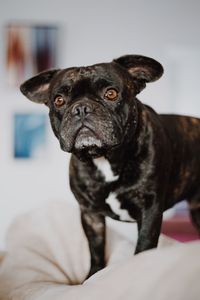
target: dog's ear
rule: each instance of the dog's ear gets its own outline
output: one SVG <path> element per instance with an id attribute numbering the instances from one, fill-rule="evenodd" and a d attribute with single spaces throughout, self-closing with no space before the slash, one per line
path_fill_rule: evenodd
<path id="1" fill-rule="evenodd" d="M 113 60 L 113 62 L 114 62 L 120 65 L 125 68 L 130 74 L 136 82 L 138 87 L 138 92 L 140 92 L 146 85 L 146 83 L 155 81 L 161 77 L 163 73 L 163 68 L 161 64 L 155 60 L 151 58 L 139 55 L 125 55 Z"/>
<path id="2" fill-rule="evenodd" d="M 21 92 L 30 100 L 37 103 L 42 103 L 46 104 L 48 100 L 48 91 L 50 83 L 53 78 L 60 70 L 59 69 L 56 69 L 52 70 L 48 70 L 40 73 L 24 82 L 20 87 Z"/>

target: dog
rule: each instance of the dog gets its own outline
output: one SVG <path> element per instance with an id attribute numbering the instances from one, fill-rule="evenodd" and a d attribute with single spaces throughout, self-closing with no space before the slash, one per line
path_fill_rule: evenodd
<path id="1" fill-rule="evenodd" d="M 87 237 L 91 256 L 91 266 L 88 277 L 104 267 L 105 263 L 105 217 L 110 217 L 116 220 L 128 222 L 137 222 L 138 230 L 138 237 L 135 254 L 156 247 L 161 229 L 163 212 L 185 198 L 188 202 L 192 220 L 200 234 L 200 119 L 186 116 L 157 114 L 152 108 L 140 102 L 136 97 L 145 87 L 147 83 L 158 80 L 163 75 L 163 66 L 154 59 L 140 55 L 124 55 L 108 63 L 101 63 L 85 67 L 75 67 L 64 69 L 47 70 L 24 82 L 20 87 L 21 91 L 29 100 L 47 105 L 49 109 L 49 115 L 52 128 L 55 135 L 58 139 L 62 150 L 72 153 L 70 164 L 70 186 L 80 206 L 82 226 Z"/>

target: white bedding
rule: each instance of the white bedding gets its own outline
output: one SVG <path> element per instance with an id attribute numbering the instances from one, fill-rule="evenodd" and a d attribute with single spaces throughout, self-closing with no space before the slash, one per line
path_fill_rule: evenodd
<path id="1" fill-rule="evenodd" d="M 200 300 L 200 261 L 199 257 L 200 251 L 200 241 L 187 244 L 180 244 L 166 238 L 161 238 L 160 245 L 158 249 L 145 252 L 136 256 L 132 255 L 134 248 L 134 241 L 108 227 L 106 253 L 107 261 L 107 267 L 84 282 L 85 277 L 89 269 L 89 252 L 87 242 L 81 226 L 78 208 L 64 203 L 52 203 L 33 212 L 20 217 L 16 220 L 8 232 L 7 247 L 8 252 L 0 268 L 0 300 L 36 300 L 107 300 L 162 300 L 166 299 L 183 300 Z"/>

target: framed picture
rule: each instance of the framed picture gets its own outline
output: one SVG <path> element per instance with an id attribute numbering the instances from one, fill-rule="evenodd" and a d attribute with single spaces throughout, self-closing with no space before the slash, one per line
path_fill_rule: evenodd
<path id="1" fill-rule="evenodd" d="M 56 67 L 57 61 L 58 33 L 58 29 L 56 26 L 38 25 L 26 25 L 14 23 L 6 26 L 6 66 L 8 82 L 9 86 L 17 86 L 26 79 L 44 70 Z"/>
<path id="2" fill-rule="evenodd" d="M 47 136 L 47 118 L 45 114 L 41 113 L 14 113 L 14 133 L 13 150 L 13 154 L 14 158 L 19 159 L 25 159 L 40 158 L 44 157 L 46 152 Z"/>

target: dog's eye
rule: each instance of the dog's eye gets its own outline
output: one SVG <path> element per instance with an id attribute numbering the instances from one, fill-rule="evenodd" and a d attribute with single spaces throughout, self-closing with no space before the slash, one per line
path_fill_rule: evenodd
<path id="1" fill-rule="evenodd" d="M 59 96 L 55 97 L 54 101 L 54 105 L 58 108 L 64 105 L 65 103 L 65 101 L 63 97 L 62 96 Z"/>
<path id="2" fill-rule="evenodd" d="M 118 94 L 119 94 L 117 90 L 113 88 L 108 88 L 110 89 L 107 89 L 104 95 L 104 98 L 107 100 L 114 101 L 118 98 Z"/>

